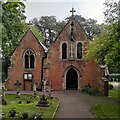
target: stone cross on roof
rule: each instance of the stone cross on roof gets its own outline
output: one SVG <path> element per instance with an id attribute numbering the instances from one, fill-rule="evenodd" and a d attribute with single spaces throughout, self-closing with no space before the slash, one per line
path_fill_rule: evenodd
<path id="1" fill-rule="evenodd" d="M 74 12 L 76 12 L 76 9 L 75 11 L 73 7 L 72 10 L 69 11 L 72 12 L 72 16 L 74 16 Z"/>

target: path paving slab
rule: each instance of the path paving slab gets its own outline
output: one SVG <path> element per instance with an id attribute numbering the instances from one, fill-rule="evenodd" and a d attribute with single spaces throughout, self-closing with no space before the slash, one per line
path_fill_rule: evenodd
<path id="1" fill-rule="evenodd" d="M 95 118 L 91 115 L 90 111 L 90 107 L 86 102 L 85 100 L 84 102 L 84 96 L 85 98 L 84 94 L 82 94 L 78 91 L 56 91 L 58 92 L 54 92 L 54 96 L 58 98 L 59 98 L 60 102 L 60 105 L 57 113 L 55 117 L 56 118 Z"/>

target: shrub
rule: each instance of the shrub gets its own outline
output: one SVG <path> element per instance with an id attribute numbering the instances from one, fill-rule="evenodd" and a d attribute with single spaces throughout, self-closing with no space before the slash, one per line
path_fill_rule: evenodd
<path id="1" fill-rule="evenodd" d="M 11 108 L 13 109 L 10 109 L 9 113 L 9 117 L 15 117 L 16 112 L 15 108 Z"/>
<path id="2" fill-rule="evenodd" d="M 18 104 L 22 104 L 22 101 L 19 101 Z"/>
<path id="3" fill-rule="evenodd" d="M 7 103 L 6 99 L 2 97 L 2 105 L 7 105 Z"/>
<path id="4" fill-rule="evenodd" d="M 96 88 L 91 87 L 89 84 L 83 88 L 82 91 L 83 92 L 88 93 L 90 95 L 98 95 L 99 93 L 98 89 Z"/>
<path id="5" fill-rule="evenodd" d="M 108 87 L 110 91 L 111 90 L 113 89 L 113 85 L 111 84 L 110 83 Z"/>
<path id="6" fill-rule="evenodd" d="M 21 114 L 21 118 L 23 119 L 27 119 L 28 118 L 28 114 L 29 113 L 25 112 Z"/>
<path id="7" fill-rule="evenodd" d="M 36 114 L 33 114 L 29 116 L 29 119 L 36 120 L 43 120 L 43 114 L 42 116 L 43 113 L 39 114 L 40 115 Z"/>
<path id="8" fill-rule="evenodd" d="M 29 117 L 29 119 L 35 119 L 37 115 L 35 114 L 31 114 Z"/>
<path id="9" fill-rule="evenodd" d="M 38 115 L 37 115 L 35 120 L 43 120 L 43 118 L 42 114 Z"/>
<path id="10" fill-rule="evenodd" d="M 26 102 L 27 104 L 31 103 L 31 100 L 27 99 L 29 100 L 26 100 Z"/>

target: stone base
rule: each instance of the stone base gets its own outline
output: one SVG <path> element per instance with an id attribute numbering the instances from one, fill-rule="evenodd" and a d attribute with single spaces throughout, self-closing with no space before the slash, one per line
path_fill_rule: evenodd
<path id="1" fill-rule="evenodd" d="M 41 107 L 49 107 L 49 104 L 47 100 L 43 94 L 42 97 L 36 106 Z"/>
<path id="2" fill-rule="evenodd" d="M 16 98 L 20 98 L 20 94 L 21 96 L 20 92 L 17 92 L 16 94 Z"/>
<path id="3" fill-rule="evenodd" d="M 45 104 L 39 103 L 35 106 L 40 107 L 49 107 L 49 104 Z"/>

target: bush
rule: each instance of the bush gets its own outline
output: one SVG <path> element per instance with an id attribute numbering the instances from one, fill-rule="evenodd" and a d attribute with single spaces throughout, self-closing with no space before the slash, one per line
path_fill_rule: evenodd
<path id="1" fill-rule="evenodd" d="M 22 101 L 19 101 L 18 104 L 22 104 Z"/>
<path id="2" fill-rule="evenodd" d="M 4 83 L 7 78 L 7 74 L 4 72 L 2 72 L 2 82 Z"/>
<path id="3" fill-rule="evenodd" d="M 6 99 L 2 97 L 2 105 L 7 105 L 7 103 Z"/>
<path id="4" fill-rule="evenodd" d="M 21 114 L 21 118 L 23 119 L 27 119 L 28 118 L 28 114 L 29 113 L 25 112 Z"/>
<path id="5" fill-rule="evenodd" d="M 83 88 L 82 91 L 83 92 L 88 93 L 90 95 L 98 95 L 99 93 L 98 89 L 91 87 L 89 84 Z"/>
<path id="6" fill-rule="evenodd" d="M 35 114 L 31 114 L 29 117 L 29 119 L 35 119 L 37 115 Z"/>
<path id="7" fill-rule="evenodd" d="M 108 87 L 110 91 L 111 90 L 113 89 L 113 85 L 111 84 L 110 83 Z"/>
<path id="8" fill-rule="evenodd" d="M 11 108 L 13 109 L 10 109 L 9 113 L 9 117 L 15 117 L 16 112 L 15 108 Z"/>
<path id="9" fill-rule="evenodd" d="M 43 118 L 42 113 L 38 115 L 37 114 L 33 114 L 29 116 L 29 119 L 39 120 L 43 120 Z"/>
<path id="10" fill-rule="evenodd" d="M 43 120 L 43 118 L 42 114 L 38 115 L 37 115 L 35 120 Z"/>
<path id="11" fill-rule="evenodd" d="M 26 102 L 26 104 L 28 104 L 32 102 L 31 100 L 27 99 Z"/>

